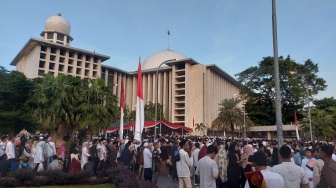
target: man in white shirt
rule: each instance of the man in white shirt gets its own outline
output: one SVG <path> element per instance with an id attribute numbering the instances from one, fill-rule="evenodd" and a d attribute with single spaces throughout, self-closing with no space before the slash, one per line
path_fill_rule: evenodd
<path id="1" fill-rule="evenodd" d="M 0 159 L 5 153 L 6 155 L 5 149 L 6 151 L 6 146 L 7 142 L 6 144 L 8 137 L 6 136 L 2 136 L 0 142 Z"/>
<path id="2" fill-rule="evenodd" d="M 308 188 L 309 181 L 302 167 L 300 167 L 291 162 L 291 149 L 287 146 L 282 146 L 279 151 L 280 155 L 280 158 L 282 162 L 281 164 L 273 166 L 273 172 L 280 174 L 283 178 L 285 183 L 285 187 L 290 188 L 294 187 L 297 188 L 301 187 L 302 188 Z"/>
<path id="3" fill-rule="evenodd" d="M 15 158 L 15 148 L 13 142 L 14 144 L 15 138 L 13 137 L 9 137 L 6 147 L 5 151 L 7 156 L 7 159 L 10 160 L 14 160 Z"/>
<path id="4" fill-rule="evenodd" d="M 179 188 L 184 188 L 184 183 L 186 186 L 186 188 L 192 188 L 190 176 L 191 161 L 189 157 L 189 153 L 185 152 L 189 150 L 189 146 L 187 141 L 185 140 L 181 140 L 181 141 L 179 144 L 180 148 L 179 151 L 180 159 L 176 164 L 177 172 L 179 179 Z"/>
<path id="5" fill-rule="evenodd" d="M 313 188 L 313 168 L 308 167 L 307 165 L 310 160 L 314 160 L 316 159 L 312 158 L 312 153 L 311 149 L 307 148 L 305 150 L 305 155 L 306 155 L 304 159 L 302 159 L 301 166 L 304 170 L 307 177 L 308 177 L 309 183 L 309 187 L 312 188 Z"/>
<path id="6" fill-rule="evenodd" d="M 11 168 L 12 170 L 16 170 L 18 168 L 18 164 L 15 159 L 15 149 L 14 145 L 15 139 L 14 137 L 9 137 L 7 142 L 5 151 L 7 158 L 8 162 L 9 160 L 11 164 Z"/>
<path id="7" fill-rule="evenodd" d="M 207 147 L 207 155 L 205 156 L 199 161 L 198 162 L 197 168 L 195 174 L 199 175 L 200 179 L 200 188 L 216 188 L 216 180 L 218 177 L 218 167 L 216 163 L 213 159 L 214 159 L 218 151 L 216 147 L 213 145 L 211 145 Z"/>
<path id="8" fill-rule="evenodd" d="M 150 150 L 149 151 L 149 146 L 150 146 L 147 142 L 145 143 L 144 144 L 144 149 L 143 153 L 144 161 L 144 180 L 147 181 L 152 181 L 152 154 Z"/>
<path id="9" fill-rule="evenodd" d="M 281 175 L 277 173 L 272 172 L 268 170 L 267 169 L 267 158 L 265 154 L 263 152 L 259 151 L 253 154 L 253 158 L 255 169 L 260 171 L 267 186 L 267 187 L 272 188 L 285 188 L 285 183 Z M 247 180 L 245 184 L 245 188 L 250 188 L 249 181 Z"/>
<path id="10" fill-rule="evenodd" d="M 49 137 L 46 142 L 45 146 L 44 150 L 45 148 L 46 158 L 46 167 L 48 167 L 48 166 L 53 160 L 53 156 L 58 154 L 56 154 L 56 149 L 55 144 L 56 143 L 52 142 L 52 137 Z"/>
<path id="11" fill-rule="evenodd" d="M 196 171 L 198 163 L 198 156 L 200 149 L 200 145 L 197 141 L 195 144 L 195 149 L 192 153 L 191 156 L 193 160 L 193 164 L 195 171 Z M 195 172 L 195 185 L 199 185 L 199 177 Z"/>

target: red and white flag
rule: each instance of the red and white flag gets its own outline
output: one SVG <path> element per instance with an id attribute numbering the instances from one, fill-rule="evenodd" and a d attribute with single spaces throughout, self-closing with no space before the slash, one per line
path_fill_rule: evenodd
<path id="1" fill-rule="evenodd" d="M 122 76 L 121 84 L 121 88 L 120 103 L 121 114 L 120 117 L 120 129 L 119 131 L 121 141 L 123 138 L 123 133 L 124 127 L 123 125 L 124 111 L 125 96 L 124 89 L 124 79 Z"/>
<path id="2" fill-rule="evenodd" d="M 142 73 L 140 61 L 140 57 L 139 59 L 138 72 L 137 97 L 136 116 L 135 128 L 134 139 L 140 141 L 142 141 L 142 133 L 144 126 L 144 104 L 143 97 L 142 78 Z"/>
<path id="3" fill-rule="evenodd" d="M 300 140 L 299 136 L 298 127 L 298 122 L 296 112 L 295 110 L 294 115 L 294 122 L 296 126 L 295 125 L 296 129 L 296 132 L 297 140 Z"/>

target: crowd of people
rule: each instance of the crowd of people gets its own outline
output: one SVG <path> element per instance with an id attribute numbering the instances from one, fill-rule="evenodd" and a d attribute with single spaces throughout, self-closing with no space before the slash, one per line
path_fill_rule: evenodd
<path id="1" fill-rule="evenodd" d="M 158 176 L 169 176 L 181 188 L 185 187 L 190 188 L 194 185 L 203 188 L 228 187 L 226 188 L 259 187 L 279 188 L 306 187 L 312 188 L 319 187 L 336 187 L 336 145 L 324 142 L 313 142 L 287 141 L 280 147 L 275 140 L 255 139 L 246 140 L 240 139 L 231 139 L 219 137 L 168 135 L 160 135 L 156 137 L 149 135 L 144 135 L 141 141 L 134 140 L 126 135 L 123 140 L 115 137 L 95 139 L 91 142 L 87 141 L 70 140 L 67 134 L 58 147 L 52 137 L 45 135 L 41 135 L 31 139 L 23 136 L 19 138 L 7 136 L 1 137 L 0 146 L 0 170 L 3 177 L 10 171 L 23 170 L 39 172 L 45 170 L 61 170 L 74 173 L 83 170 L 89 171 L 93 177 L 101 170 L 118 166 L 125 166 L 140 178 L 157 184 Z"/>

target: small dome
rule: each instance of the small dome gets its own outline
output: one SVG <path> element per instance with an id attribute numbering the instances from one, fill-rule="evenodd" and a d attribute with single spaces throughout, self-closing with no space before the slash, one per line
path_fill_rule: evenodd
<path id="1" fill-rule="evenodd" d="M 156 53 L 152 55 L 143 61 L 142 65 L 142 69 L 144 70 L 149 69 L 155 69 L 159 67 L 161 63 L 168 60 L 177 59 L 182 59 L 189 58 L 179 53 L 175 52 L 171 50 L 164 50 L 164 51 Z M 164 64 L 160 67 L 163 67 L 168 66 Z"/>
<path id="2" fill-rule="evenodd" d="M 52 16 L 47 19 L 45 23 L 45 31 L 55 31 L 68 35 L 70 34 L 71 28 L 69 22 L 60 15 L 62 14 L 57 14 L 56 16 Z"/>

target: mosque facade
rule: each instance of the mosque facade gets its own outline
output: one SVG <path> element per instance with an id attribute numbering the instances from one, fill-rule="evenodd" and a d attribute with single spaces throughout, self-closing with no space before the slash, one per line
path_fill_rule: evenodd
<path id="1" fill-rule="evenodd" d="M 193 59 L 175 51 L 168 49 L 154 54 L 146 59 L 142 63 L 143 85 L 144 103 L 156 102 L 155 95 L 158 90 L 158 101 L 163 107 L 164 118 L 171 123 L 181 124 L 190 128 L 197 123 L 203 123 L 207 127 L 211 127 L 211 122 L 218 116 L 219 103 L 224 99 L 233 98 L 235 94 L 239 93 L 238 83 L 235 79 L 220 68 L 214 64 L 205 65 L 200 63 Z M 41 33 L 42 39 L 31 38 L 14 59 L 11 63 L 19 71 L 23 73 L 29 78 L 35 78 L 47 73 L 51 73 L 55 76 L 62 74 L 74 76 L 81 78 L 100 78 L 104 79 L 106 84 L 114 84 L 113 90 L 113 94 L 120 98 L 121 88 L 121 81 L 124 77 L 125 91 L 125 103 L 131 110 L 135 110 L 136 106 L 137 80 L 137 71 L 125 71 L 113 66 L 107 66 L 102 63 L 110 58 L 109 56 L 73 47 L 70 44 L 73 39 L 70 35 L 71 28 L 68 21 L 59 14 L 47 19 L 44 31 Z M 162 64 L 158 72 L 158 76 L 156 76 L 157 69 Z M 155 86 L 157 81 L 158 87 Z"/>

